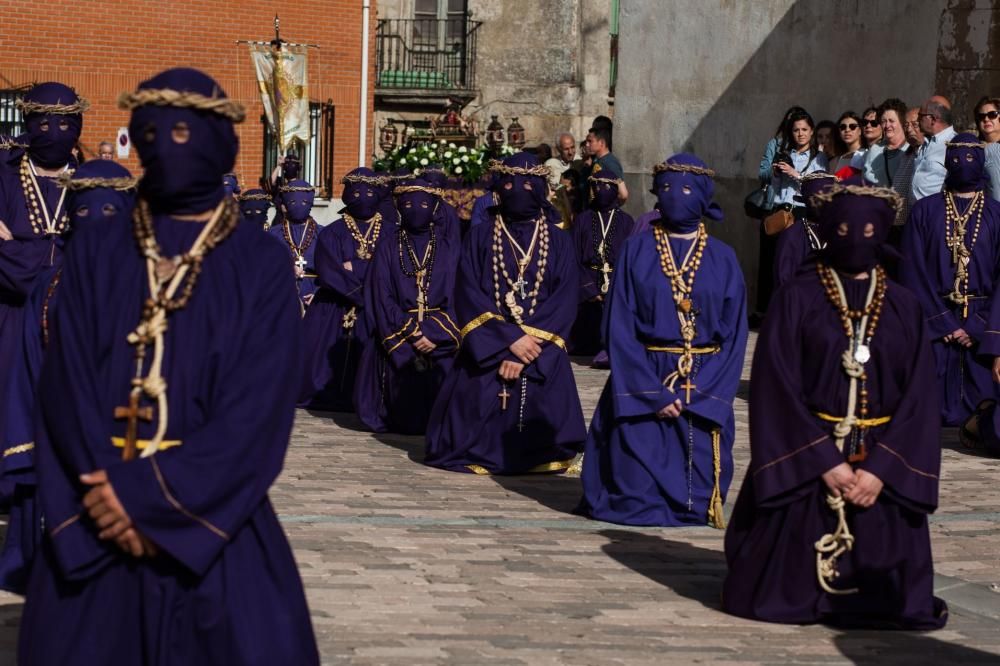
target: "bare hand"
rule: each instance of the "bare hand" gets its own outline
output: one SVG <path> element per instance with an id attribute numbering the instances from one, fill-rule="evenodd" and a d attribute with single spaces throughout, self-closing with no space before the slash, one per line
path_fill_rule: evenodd
<path id="1" fill-rule="evenodd" d="M 153 557 L 157 555 L 159 551 L 155 544 L 132 527 L 128 529 L 114 540 L 117 546 L 126 553 L 136 557 Z"/>
<path id="2" fill-rule="evenodd" d="M 524 364 L 529 364 L 538 358 L 541 354 L 541 347 L 536 338 L 526 334 L 517 340 L 509 346 L 509 350 Z"/>
<path id="3" fill-rule="evenodd" d="M 798 180 L 801 178 L 799 172 L 795 170 L 793 166 L 785 162 L 779 162 L 774 165 L 775 169 L 785 175 L 793 179 Z"/>
<path id="4" fill-rule="evenodd" d="M 79 475 L 81 482 L 92 487 L 83 497 L 83 505 L 87 510 L 90 517 L 100 530 L 98 537 L 103 540 L 116 539 L 126 532 L 132 526 L 132 522 L 117 497 L 110 483 L 104 470 L 97 470 L 88 474 Z"/>
<path id="5" fill-rule="evenodd" d="M 674 418 L 679 417 L 683 410 L 683 405 L 680 399 L 678 399 L 667 405 L 657 412 L 656 416 L 661 419 Z"/>
<path id="6" fill-rule="evenodd" d="M 345 270 L 353 272 L 353 266 L 351 261 L 348 261 L 343 263 L 343 267 Z"/>
<path id="7" fill-rule="evenodd" d="M 303 297 L 303 301 L 306 306 L 310 305 L 313 300 L 315 294 L 308 294 L 304 296 Z"/>
<path id="8" fill-rule="evenodd" d="M 426 336 L 422 336 L 413 343 L 413 347 L 419 352 L 424 354 L 428 354 L 432 352 L 436 349 L 437 345 L 431 341 Z"/>
<path id="9" fill-rule="evenodd" d="M 296 265 L 294 271 L 295 269 L 295 275 L 297 279 L 301 279 L 305 276 L 305 272 L 303 267 Z"/>
<path id="10" fill-rule="evenodd" d="M 1000 383 L 1000 357 L 995 357 L 993 363 L 993 379 L 995 383 Z"/>
<path id="11" fill-rule="evenodd" d="M 856 473 L 856 483 L 853 489 L 848 492 L 844 495 L 845 499 L 855 505 L 862 508 L 868 508 L 874 504 L 883 488 L 884 484 L 878 477 L 863 469 L 859 469 Z"/>
<path id="12" fill-rule="evenodd" d="M 13 240 L 13 236 L 9 229 L 3 221 L 0 221 L 0 240 L 7 241 Z"/>
<path id="13" fill-rule="evenodd" d="M 853 469 L 850 465 L 845 462 L 832 468 L 823 474 L 822 478 L 831 492 L 835 497 L 839 497 L 851 491 L 856 484 L 857 479 Z"/>
<path id="14" fill-rule="evenodd" d="M 953 342 L 961 346 L 968 348 L 973 347 L 973 340 L 963 328 L 959 328 L 948 336 L 945 336 L 945 342 Z"/>
<path id="15" fill-rule="evenodd" d="M 513 381 L 519 378 L 524 368 L 524 364 L 508 360 L 504 360 L 501 364 L 498 373 L 500 377 L 506 381 Z"/>

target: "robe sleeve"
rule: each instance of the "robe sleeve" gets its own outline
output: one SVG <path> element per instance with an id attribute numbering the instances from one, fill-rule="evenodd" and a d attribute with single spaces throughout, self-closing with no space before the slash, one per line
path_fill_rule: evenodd
<path id="1" fill-rule="evenodd" d="M 364 306 L 363 282 L 354 271 L 349 271 L 343 265 L 353 253 L 348 253 L 343 246 L 341 237 L 337 233 L 335 228 L 331 227 L 321 231 L 317 239 L 317 246 L 314 259 L 317 276 L 316 282 L 320 287 L 331 290 L 357 306 Z M 344 224 L 338 220 L 332 224 Z"/>
<path id="2" fill-rule="evenodd" d="M 59 287 L 59 307 L 52 312 L 50 338 L 39 382 L 38 394 L 46 397 L 38 402 L 35 435 L 35 462 L 38 476 L 40 504 L 46 520 L 46 528 L 58 566 L 64 577 L 71 580 L 87 578 L 118 556 L 117 547 L 112 543 L 100 541 L 92 524 L 85 516 L 81 502 L 85 489 L 78 480 L 78 474 L 96 468 L 89 444 L 109 441 L 110 434 L 104 422 L 97 396 L 101 395 L 101 381 L 94 360 L 102 350 L 93 350 L 94 341 L 99 338 L 99 302 L 102 297 L 90 276 L 88 259 L 97 255 L 101 233 L 88 230 L 77 231 L 65 256 L 63 273 Z"/>
<path id="3" fill-rule="evenodd" d="M 393 263 L 396 249 L 389 239 L 382 239 L 377 246 L 374 259 L 368 270 L 366 291 L 368 303 L 366 309 L 373 313 L 378 342 L 384 349 L 393 365 L 399 369 L 415 358 L 415 352 L 408 340 L 414 333 L 419 332 L 416 316 L 408 313 L 400 307 L 392 277 L 395 267 Z"/>
<path id="4" fill-rule="evenodd" d="M 213 396 L 208 421 L 200 430 L 184 435 L 183 444 L 148 457 L 109 466 L 108 479 L 138 530 L 197 575 L 203 575 L 227 544 L 267 498 L 267 491 L 280 471 L 289 442 L 302 363 L 301 321 L 292 275 L 277 256 L 262 256 L 262 274 L 252 317 L 241 340 L 224 361 L 221 380 Z"/>
<path id="5" fill-rule="evenodd" d="M 901 245 L 901 250 L 905 260 L 900 263 L 900 282 L 915 294 L 920 302 L 930 334 L 932 339 L 939 339 L 961 328 L 961 324 L 950 308 L 939 294 L 932 280 L 933 272 L 928 262 L 928 251 L 937 251 L 937 246 L 927 236 L 929 206 L 919 203 L 911 209 L 910 219 L 904 228 Z"/>
<path id="6" fill-rule="evenodd" d="M 483 369 L 499 366 L 510 345 L 525 334 L 516 324 L 508 323 L 497 313 L 493 294 L 487 294 L 481 284 L 485 271 L 492 270 L 491 266 L 486 265 L 486 250 L 476 243 L 481 237 L 488 246 L 489 239 L 480 226 L 470 232 L 466 237 L 456 279 L 455 296 L 455 312 L 458 317 L 457 321 L 461 326 L 461 342 L 463 350 Z"/>
<path id="7" fill-rule="evenodd" d="M 35 279 L 42 268 L 45 253 L 49 250 L 49 242 L 38 240 L 24 240 L 16 239 L 8 241 L 0 240 L 0 292 L 6 292 L 25 299 L 31 292 Z"/>
<path id="8" fill-rule="evenodd" d="M 636 324 L 637 314 L 637 293 L 643 286 L 633 278 L 632 268 L 642 247 L 641 237 L 635 237 L 626 242 L 613 275 L 606 303 L 603 324 L 603 336 L 612 369 L 609 380 L 613 398 L 614 413 L 616 418 L 651 416 L 678 398 L 663 383 L 663 379 L 656 373 L 654 364 L 650 362 L 649 353 L 639 339 Z"/>
<path id="9" fill-rule="evenodd" d="M 907 330 L 915 332 L 915 342 L 912 356 L 913 364 L 907 382 L 901 382 L 903 393 L 892 415 L 892 420 L 870 450 L 865 460 L 858 465 L 881 479 L 885 483 L 886 492 L 899 496 L 913 508 L 930 513 L 937 508 L 941 454 L 937 381 L 934 357 L 926 327 L 921 324 L 918 308 L 914 302 L 914 315 Z"/>
<path id="10" fill-rule="evenodd" d="M 780 505 L 799 487 L 816 481 L 824 473 L 845 461 L 829 433 L 822 429 L 804 401 L 802 370 L 798 363 L 804 352 L 799 346 L 803 336 L 802 321 L 808 305 L 793 284 L 776 292 L 760 331 L 752 364 L 750 395 L 750 423 L 751 461 L 748 473 L 752 478 L 755 498 L 759 505 Z"/>
<path id="11" fill-rule="evenodd" d="M 988 320 L 982 331 L 977 352 L 979 355 L 996 357 L 1000 355 L 1000 298 L 997 293 L 998 289 L 993 295 L 988 312 L 987 311 Z"/>
<path id="12" fill-rule="evenodd" d="M 582 302 L 591 300 L 601 294 L 594 278 L 594 274 L 587 264 L 586 260 L 589 254 L 588 239 L 586 229 L 591 223 L 590 215 L 585 212 L 577 215 L 573 223 L 572 232 L 577 259 L 580 281 L 580 289 L 579 300 Z"/>
<path id="13" fill-rule="evenodd" d="M 725 298 L 720 318 L 716 324 L 720 353 L 705 357 L 704 366 L 696 373 L 693 381 L 697 386 L 692 396 L 692 401 L 684 407 L 721 427 L 725 426 L 732 418 L 734 401 L 742 372 L 748 334 L 748 326 L 746 312 L 746 290 L 735 255 L 730 252 L 722 257 L 729 270 L 719 272 L 725 275 Z"/>

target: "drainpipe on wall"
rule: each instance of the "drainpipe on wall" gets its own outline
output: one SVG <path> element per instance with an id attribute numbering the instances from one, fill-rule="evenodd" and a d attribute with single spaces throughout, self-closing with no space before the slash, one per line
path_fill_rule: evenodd
<path id="1" fill-rule="evenodd" d="M 619 15 L 620 0 L 612 0 L 610 15 L 610 52 L 609 75 L 608 103 L 614 105 L 618 66 Z"/>
<path id="2" fill-rule="evenodd" d="M 367 123 L 369 67 L 370 0 L 362 0 L 362 39 L 360 116 L 359 129 L 359 147 L 358 166 L 367 166 L 368 161 L 367 146 Z"/>

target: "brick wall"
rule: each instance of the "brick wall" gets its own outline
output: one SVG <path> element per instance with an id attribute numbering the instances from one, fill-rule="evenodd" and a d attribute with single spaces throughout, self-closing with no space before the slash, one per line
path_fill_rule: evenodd
<path id="1" fill-rule="evenodd" d="M 239 39 L 271 40 L 275 10 L 280 12 L 282 38 L 291 42 L 320 44 L 321 49 L 310 49 L 309 94 L 313 102 L 331 100 L 336 107 L 335 182 L 347 171 L 358 165 L 362 0 L 300 0 L 291 4 L 244 0 L 133 0 L 126 3 L 113 0 L 89 0 L 61 9 L 46 1 L 22 0 L 15 3 L 3 3 L 5 28 L 0 33 L 0 87 L 7 88 L 53 79 L 70 85 L 93 103 L 85 118 L 82 142 L 89 157 L 95 156 L 100 140 L 114 141 L 119 127 L 127 127 L 128 113 L 118 109 L 115 102 L 120 91 L 134 89 L 137 83 L 166 68 L 182 65 L 202 69 L 218 80 L 229 96 L 247 105 L 248 120 L 237 127 L 242 147 L 235 167 L 243 184 L 255 184 L 262 170 L 262 131 L 259 120 L 263 111 L 247 47 L 234 44 Z M 375 0 L 371 1 L 370 80 L 374 81 Z M 373 86 L 369 85 L 368 124 L 372 128 Z M 135 150 L 124 165 L 138 173 Z M 371 155 L 371 131 L 366 154 Z"/>

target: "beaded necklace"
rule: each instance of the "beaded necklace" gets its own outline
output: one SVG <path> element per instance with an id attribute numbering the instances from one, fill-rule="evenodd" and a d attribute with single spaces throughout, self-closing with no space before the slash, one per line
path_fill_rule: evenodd
<path id="1" fill-rule="evenodd" d="M 594 211 L 595 215 L 592 219 L 592 232 L 595 248 L 595 252 L 601 264 L 599 268 L 602 275 L 600 291 L 604 294 L 608 293 L 612 268 L 609 254 L 615 235 L 614 217 L 617 210 L 613 208 L 606 224 L 600 211 Z"/>
<path id="2" fill-rule="evenodd" d="M 370 260 L 373 255 L 374 249 L 380 235 L 382 217 L 380 213 L 376 213 L 370 220 L 368 228 L 363 234 L 354 218 L 349 214 L 345 212 L 343 218 L 348 229 L 358 246 L 356 253 L 357 257 L 363 260 Z"/>
<path id="3" fill-rule="evenodd" d="M 417 291 L 417 320 L 421 323 L 424 319 L 424 314 L 428 304 L 430 284 L 436 252 L 436 232 L 433 222 L 430 226 L 430 237 L 424 252 L 423 260 L 419 262 L 414 246 L 408 234 L 403 227 L 398 228 L 399 263 L 401 271 L 408 277 L 415 278 Z M 408 269 L 404 257 L 404 245 L 413 270 Z"/>
<path id="4" fill-rule="evenodd" d="M 61 280 L 62 266 L 60 266 L 54 274 L 47 288 L 45 297 L 43 302 L 41 323 L 43 340 L 43 348 L 48 348 L 49 342 L 49 314 L 50 304 L 57 288 Z"/>
<path id="5" fill-rule="evenodd" d="M 310 216 L 305 224 L 300 242 L 295 244 L 291 231 L 291 224 L 289 220 L 285 220 L 283 226 L 283 236 L 286 243 L 292 252 L 295 258 L 294 262 L 297 267 L 304 270 L 307 264 L 304 255 L 315 239 L 317 232 L 317 224 Z"/>
<path id="6" fill-rule="evenodd" d="M 35 234 L 48 236 L 61 235 L 69 226 L 69 217 L 64 205 L 67 190 L 63 188 L 54 212 L 50 212 L 43 193 L 38 181 L 34 166 L 26 153 L 21 160 L 19 172 L 22 189 L 24 193 L 29 220 Z M 69 171 L 67 167 L 63 167 L 63 173 Z"/>
<path id="7" fill-rule="evenodd" d="M 678 267 L 669 242 L 669 233 L 659 225 L 655 225 L 653 229 L 662 271 L 669 281 L 680 324 L 680 330 L 683 343 L 683 350 L 678 361 L 677 371 L 668 380 L 671 391 L 677 379 L 687 380 L 688 399 L 690 402 L 690 392 L 693 387 L 689 378 L 694 365 L 693 341 L 696 336 L 696 316 L 691 299 L 696 275 L 700 267 L 708 239 L 707 231 L 704 224 L 699 224 L 696 238 L 682 263 Z"/>
<path id="8" fill-rule="evenodd" d="M 549 230 L 543 216 L 534 221 L 535 226 L 531 242 L 527 250 L 522 249 L 511 234 L 499 213 L 494 224 L 492 251 L 494 292 L 496 307 L 502 313 L 504 306 L 518 325 L 523 323 L 524 308 L 517 302 L 518 295 L 523 300 L 532 299 L 527 313 L 529 317 L 534 314 L 548 259 L 549 239 Z M 518 280 L 512 281 L 508 272 L 504 257 L 504 238 L 505 234 L 515 255 L 515 259 L 518 265 Z M 538 249 L 537 267 L 534 285 L 531 291 L 524 290 L 527 285 L 524 275 L 534 256 L 536 244 Z M 501 302 L 501 276 L 509 288 Z"/>
<path id="9" fill-rule="evenodd" d="M 864 367 L 871 358 L 871 342 L 877 328 L 884 303 L 887 286 L 886 273 L 880 265 L 872 271 L 868 296 L 864 309 L 854 310 L 849 308 L 841 280 L 834 270 L 820 262 L 816 268 L 828 300 L 838 312 L 844 332 L 849 342 L 848 348 L 842 356 L 842 364 L 851 381 L 849 392 L 848 406 L 846 418 L 837 424 L 834 431 L 838 446 L 842 450 L 846 439 L 853 430 L 854 436 L 848 452 L 849 460 L 864 459 L 863 427 L 855 427 L 857 419 L 867 419 L 869 414 L 867 382 L 867 374 Z M 860 402 L 856 393 L 860 381 Z M 858 417 L 854 414 L 856 405 L 858 409 Z"/>
<path id="10" fill-rule="evenodd" d="M 968 268 L 979 233 L 985 201 L 985 193 L 979 190 L 971 200 L 964 215 L 958 214 L 953 192 L 945 192 L 945 232 L 946 244 L 952 254 L 952 262 L 955 267 L 955 275 L 952 292 L 947 295 L 952 302 L 963 306 L 963 318 L 968 317 L 968 293 L 969 273 Z M 976 219 L 971 240 L 968 246 L 964 245 L 968 223 L 974 215 Z"/>
<path id="11" fill-rule="evenodd" d="M 187 305 L 200 275 L 205 256 L 232 233 L 240 219 L 239 208 L 235 199 L 227 196 L 217 207 L 187 252 L 170 258 L 162 256 L 162 250 L 156 239 L 152 215 L 147 201 L 139 199 L 133 213 L 133 230 L 137 243 L 146 263 L 149 295 L 144 302 L 140 321 L 134 331 L 127 336 L 128 343 L 135 347 L 136 371 L 132 380 L 128 406 L 114 408 L 114 419 L 127 419 L 123 460 L 130 460 L 136 456 L 138 420 L 153 421 L 153 408 L 139 406 L 143 395 L 157 402 L 159 414 L 155 435 L 143 452 L 142 457 L 152 456 L 159 449 L 168 425 L 167 383 L 161 374 L 169 315 Z M 153 345 L 153 357 L 148 373 L 143 374 L 148 345 Z M 182 295 L 175 296 L 179 289 Z"/>

